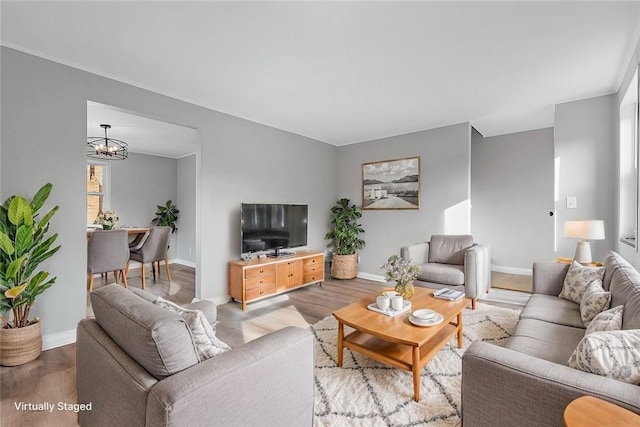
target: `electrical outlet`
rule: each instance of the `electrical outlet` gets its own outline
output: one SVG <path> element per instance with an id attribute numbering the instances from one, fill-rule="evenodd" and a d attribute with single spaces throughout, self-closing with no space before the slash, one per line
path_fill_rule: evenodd
<path id="1" fill-rule="evenodd" d="M 566 201 L 566 208 L 569 209 L 576 209 L 577 207 L 577 197 L 575 196 L 567 196 Z"/>

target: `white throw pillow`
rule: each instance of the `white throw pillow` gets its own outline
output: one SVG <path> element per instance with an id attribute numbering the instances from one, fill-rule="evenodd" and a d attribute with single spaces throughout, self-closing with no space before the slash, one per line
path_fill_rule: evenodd
<path id="1" fill-rule="evenodd" d="M 577 369 L 632 384 L 640 384 L 640 329 L 628 330 L 597 332 L 585 335 L 576 348 L 568 361 L 568 366 Z"/>
<path id="2" fill-rule="evenodd" d="M 597 279 L 603 280 L 605 271 L 604 267 L 587 267 L 583 266 L 577 262 L 573 261 L 564 279 L 562 291 L 558 296 L 561 298 L 569 300 L 574 302 L 580 304 L 585 291 L 590 283 Z"/>
<path id="3" fill-rule="evenodd" d="M 176 304 L 159 296 L 154 302 L 158 306 L 174 311 L 181 315 L 186 322 L 191 332 L 192 338 L 196 348 L 200 361 L 202 361 L 230 350 L 229 346 L 216 337 L 215 332 L 207 320 L 203 312 L 199 310 L 195 310 L 187 309 Z"/>
<path id="4" fill-rule="evenodd" d="M 604 291 L 601 279 L 597 279 L 590 283 L 585 292 L 581 301 L 580 306 L 581 317 L 584 325 L 587 327 L 596 315 L 609 308 L 611 296 L 610 292 Z"/>
<path id="5" fill-rule="evenodd" d="M 620 305 L 597 314 L 589 324 L 584 335 L 596 332 L 607 331 L 620 330 L 622 327 L 623 305 Z"/>

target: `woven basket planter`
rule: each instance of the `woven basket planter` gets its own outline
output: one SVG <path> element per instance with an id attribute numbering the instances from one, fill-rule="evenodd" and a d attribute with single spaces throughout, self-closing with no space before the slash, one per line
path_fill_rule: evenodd
<path id="1" fill-rule="evenodd" d="M 347 255 L 338 255 L 334 254 L 332 258 L 331 269 L 331 277 L 338 279 L 352 279 L 357 277 L 358 270 L 357 267 L 357 254 Z"/>
<path id="2" fill-rule="evenodd" d="M 8 329 L 0 328 L 0 365 L 5 366 L 18 366 L 29 362 L 35 359 L 41 354 L 42 348 L 42 342 L 41 325 L 39 321 L 26 327 Z"/>

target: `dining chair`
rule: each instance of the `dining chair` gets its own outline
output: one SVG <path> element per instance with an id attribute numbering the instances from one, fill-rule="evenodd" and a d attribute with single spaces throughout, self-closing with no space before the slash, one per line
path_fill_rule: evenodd
<path id="1" fill-rule="evenodd" d="M 87 244 L 87 270 L 89 291 L 93 291 L 94 274 L 99 274 L 113 272 L 117 284 L 119 281 L 119 276 L 121 273 L 124 287 L 128 287 L 126 272 L 126 268 L 129 257 L 128 234 L 126 230 L 114 230 L 110 231 L 96 230 L 92 232 Z"/>
<path id="2" fill-rule="evenodd" d="M 167 275 L 170 282 L 172 281 L 168 261 L 167 252 L 170 236 L 172 231 L 171 227 L 159 226 L 161 227 L 152 227 L 146 239 L 140 248 L 130 250 L 129 259 L 136 261 L 141 263 L 141 271 L 142 289 L 145 289 L 146 282 L 145 273 L 145 263 L 151 262 L 152 266 L 154 281 L 156 281 L 156 269 L 159 276 L 160 265 L 160 261 L 164 260 Z M 130 264 L 127 261 L 127 272 Z"/>

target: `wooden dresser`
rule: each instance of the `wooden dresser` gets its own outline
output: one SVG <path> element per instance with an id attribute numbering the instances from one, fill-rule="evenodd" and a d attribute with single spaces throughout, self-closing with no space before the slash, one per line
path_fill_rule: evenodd
<path id="1" fill-rule="evenodd" d="M 246 310 L 247 303 L 289 291 L 300 287 L 322 282 L 324 278 L 324 253 L 315 251 L 299 251 L 295 255 L 278 258 L 260 258 L 247 261 L 240 260 L 228 262 L 228 282 L 229 296 L 242 303 L 242 311 Z"/>

